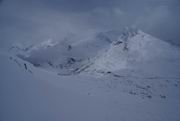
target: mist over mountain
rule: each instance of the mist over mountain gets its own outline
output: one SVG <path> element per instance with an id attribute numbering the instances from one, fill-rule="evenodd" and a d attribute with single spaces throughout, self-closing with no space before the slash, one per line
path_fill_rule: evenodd
<path id="1" fill-rule="evenodd" d="M 179 35 L 180 27 L 179 23 L 180 19 L 179 12 L 180 8 L 180 4 L 179 0 L 140 0 L 136 1 L 126 0 L 110 0 L 112 1 L 104 0 L 63 0 L 4 0 L 1 2 L 0 11 L 1 9 L 0 15 L 1 21 L 0 25 L 1 47 L 9 46 L 18 42 L 23 43 L 31 42 L 35 43 L 46 40 L 50 39 L 54 39 L 58 40 L 66 36 L 67 34 L 72 33 L 79 35 L 81 37 L 92 32 L 113 29 L 117 29 L 125 27 L 123 26 L 137 27 L 145 32 L 163 40 L 177 44 L 179 44 Z"/>
<path id="2" fill-rule="evenodd" d="M 77 41 L 72 38 L 68 37 L 65 39 L 59 42 L 51 40 L 46 41 L 34 46 L 32 45 L 24 48 L 11 46 L 10 51 L 16 52 L 19 57 L 35 65 L 35 66 L 46 67 L 48 66 L 56 69 L 54 70 L 59 70 L 63 69 L 70 72 L 69 73 L 77 71 L 78 73 L 82 68 L 86 67 L 86 69 L 94 67 L 96 71 L 99 68 L 102 71 L 120 70 L 122 68 L 129 68 L 132 64 L 136 64 L 136 62 L 141 62 L 153 60 L 154 61 L 159 58 L 159 59 L 164 58 L 176 58 L 180 57 L 178 48 L 174 47 L 170 44 L 162 40 L 157 39 L 145 33 L 140 30 L 133 28 L 126 28 L 121 30 L 114 30 L 103 32 L 94 33 L 90 36 L 81 40 Z"/>
<path id="3" fill-rule="evenodd" d="M 180 1 L 178 0 L 80 0 L 0 0 L 0 121 L 180 121 L 180 33 L 179 35 L 180 27 Z"/>

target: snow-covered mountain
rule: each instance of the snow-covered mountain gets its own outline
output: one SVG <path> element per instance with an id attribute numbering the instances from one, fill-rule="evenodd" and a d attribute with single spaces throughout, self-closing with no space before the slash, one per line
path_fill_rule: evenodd
<path id="1" fill-rule="evenodd" d="M 137 29 L 131 29 L 127 28 L 121 31 L 109 31 L 97 33 L 79 41 L 71 41 L 67 39 L 57 42 L 50 40 L 44 42 L 36 45 L 24 46 L 14 46 L 7 52 L 0 52 L 0 121 L 46 121 L 119 121 L 123 120 L 128 121 L 180 121 L 180 107 L 180 52 L 178 48 L 143 32 Z"/>
<path id="2" fill-rule="evenodd" d="M 91 36 L 86 39 L 80 40 L 76 42 L 71 42 L 67 40 L 68 39 L 59 42 L 55 42 L 47 41 L 40 44 L 40 46 L 33 47 L 30 51 L 28 57 L 27 57 L 22 54 L 17 55 L 23 59 L 31 63 L 36 66 L 46 69 L 50 69 L 58 72 L 61 74 L 72 74 L 84 72 L 95 72 L 99 71 L 108 72 L 113 72 L 118 71 L 124 69 L 130 69 L 134 67 L 134 65 L 141 65 L 141 63 L 147 63 L 147 67 L 149 64 L 154 62 L 155 66 L 159 60 L 165 61 L 168 60 L 176 60 L 180 59 L 180 50 L 174 46 L 168 43 L 145 33 L 140 30 L 132 28 L 126 28 L 120 31 L 109 31 L 97 33 Z"/>
<path id="3" fill-rule="evenodd" d="M 117 71 L 121 69 L 124 69 L 131 68 L 139 63 L 143 63 L 151 61 L 174 59 L 180 59 L 180 53 L 179 49 L 163 41 L 149 35 L 139 30 L 131 30 L 127 29 L 121 34 L 117 40 L 113 42 L 110 46 L 105 52 L 101 53 L 96 57 L 95 62 L 93 65 L 93 68 L 96 69 L 111 71 Z"/>

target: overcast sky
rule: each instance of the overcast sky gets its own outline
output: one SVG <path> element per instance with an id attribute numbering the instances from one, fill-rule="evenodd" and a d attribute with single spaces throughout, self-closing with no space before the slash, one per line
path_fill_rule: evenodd
<path id="1" fill-rule="evenodd" d="M 148 33 L 158 37 L 164 40 L 171 40 L 172 42 L 180 44 L 180 0 L 0 0 L 0 47 L 6 47 L 7 45 L 11 45 L 18 42 L 36 42 L 45 40 L 50 39 L 59 40 L 68 34 L 73 33 L 79 35 L 85 35 L 88 33 L 104 30 L 113 29 L 118 29 L 124 26 L 131 26 L 139 28 Z"/>

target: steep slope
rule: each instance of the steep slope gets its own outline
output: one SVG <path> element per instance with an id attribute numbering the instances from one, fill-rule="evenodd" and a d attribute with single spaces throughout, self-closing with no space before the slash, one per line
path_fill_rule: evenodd
<path id="1" fill-rule="evenodd" d="M 129 69 L 133 67 L 136 65 L 141 66 L 142 63 L 147 63 L 148 67 L 148 63 L 153 61 L 153 62 L 157 63 L 159 61 L 169 61 L 174 60 L 178 61 L 180 58 L 180 50 L 177 48 L 161 40 L 155 38 L 139 30 L 130 30 L 128 29 L 122 33 L 119 37 L 117 41 L 115 41 L 111 44 L 109 49 L 104 52 L 99 54 L 95 59 L 94 61 L 94 65 L 91 67 L 97 70 L 111 71 L 115 71 L 123 69 Z"/>
<path id="2" fill-rule="evenodd" d="M 19 57 L 31 63 L 36 66 L 56 72 L 62 75 L 67 75 L 79 73 L 84 72 L 95 72 L 100 71 L 109 72 L 113 72 L 121 70 L 140 68 L 143 66 L 150 67 L 157 67 L 157 65 L 160 65 L 159 68 L 163 68 L 161 66 L 169 65 L 171 61 L 179 61 L 180 57 L 180 50 L 176 47 L 169 44 L 164 41 L 160 40 L 141 31 L 137 29 L 129 28 L 125 28 L 124 30 L 118 31 L 110 31 L 97 33 L 91 36 L 87 37 L 87 39 L 80 40 L 75 42 L 69 41 L 66 39 L 59 42 L 55 42 L 49 41 L 42 43 L 38 46 L 31 48 L 27 57 L 22 54 L 18 54 Z M 158 71 L 163 71 L 162 69 Z"/>

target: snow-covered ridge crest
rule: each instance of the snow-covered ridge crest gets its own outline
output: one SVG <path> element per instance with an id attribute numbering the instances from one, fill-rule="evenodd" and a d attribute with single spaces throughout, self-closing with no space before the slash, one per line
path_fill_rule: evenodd
<path id="1" fill-rule="evenodd" d="M 151 61 L 174 59 L 177 59 L 180 55 L 180 51 L 175 47 L 166 42 L 156 38 L 143 32 L 140 30 L 132 28 L 125 28 L 120 35 L 117 40 L 112 43 L 108 49 L 104 52 L 99 54 L 96 58 L 94 62 L 94 65 L 90 67 L 94 70 L 98 70 L 115 71 L 123 69 L 128 69 L 135 65 L 137 65 L 137 63 L 141 63 Z"/>
<path id="2" fill-rule="evenodd" d="M 65 40 L 58 42 L 54 42 L 51 40 L 46 41 L 37 46 L 34 46 L 31 50 L 28 57 L 25 57 L 19 53 L 19 57 L 37 66 L 45 68 L 50 68 L 59 72 L 76 73 L 87 71 L 101 70 L 108 71 L 114 71 L 131 68 L 135 64 L 143 62 L 153 61 L 157 59 L 171 59 L 179 57 L 179 50 L 172 46 L 172 45 L 145 33 L 138 29 L 134 28 L 127 28 L 127 27 L 120 31 L 109 31 L 97 33 L 89 37 L 85 40 L 80 40 L 75 45 L 67 40 Z"/>
<path id="3" fill-rule="evenodd" d="M 37 44 L 22 44 L 18 43 L 16 44 L 11 46 L 8 50 L 9 52 L 15 54 L 15 55 L 18 54 L 16 55 L 20 54 L 28 56 L 32 51 L 40 49 L 48 49 L 46 48 L 54 46 L 58 43 L 57 42 L 52 40 L 53 39 L 48 39 L 48 40 L 41 42 Z"/>

